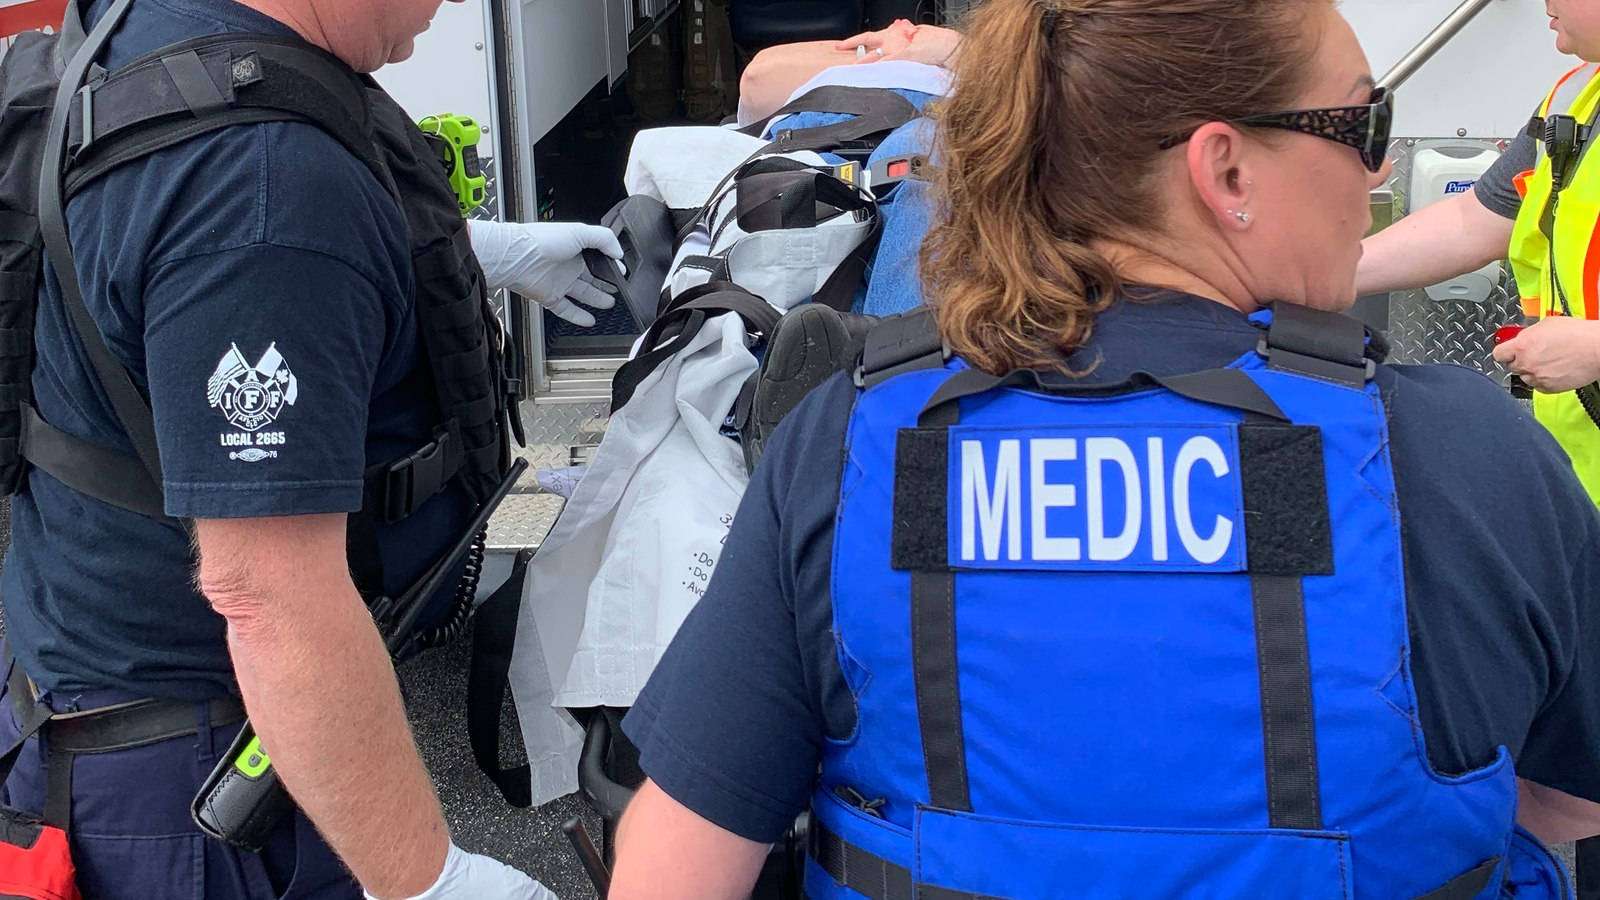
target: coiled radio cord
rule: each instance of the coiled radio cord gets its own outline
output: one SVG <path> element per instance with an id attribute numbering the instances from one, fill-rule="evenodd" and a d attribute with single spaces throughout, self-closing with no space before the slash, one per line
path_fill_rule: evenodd
<path id="1" fill-rule="evenodd" d="M 438 648 L 453 643 L 463 632 L 476 606 L 476 596 L 486 557 L 487 530 L 481 530 L 476 536 L 464 560 L 464 569 L 458 584 L 448 617 L 443 623 L 422 629 L 417 637 L 419 646 L 426 649 Z"/>

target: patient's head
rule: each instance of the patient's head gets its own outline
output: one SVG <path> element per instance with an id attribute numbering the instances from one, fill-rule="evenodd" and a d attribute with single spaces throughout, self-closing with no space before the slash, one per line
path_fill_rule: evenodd
<path id="1" fill-rule="evenodd" d="M 941 210 L 924 251 L 924 277 L 950 346 L 984 369 L 1060 365 L 1062 356 L 1087 340 L 1092 321 L 1121 283 L 1151 284 L 1191 291 L 1245 310 L 1278 300 L 1341 309 L 1352 302 L 1360 242 L 1370 223 L 1367 192 L 1382 179 L 1351 143 L 1366 144 L 1369 110 L 1284 120 L 1346 139 L 1348 144 L 1289 129 L 1239 123 L 1268 114 L 1305 109 L 1365 105 L 1374 98 L 1369 66 L 1352 31 L 1330 0 L 992 0 L 975 13 L 955 69 L 955 90 L 939 109 Z M 1381 166 L 1381 140 L 1369 158 Z"/>

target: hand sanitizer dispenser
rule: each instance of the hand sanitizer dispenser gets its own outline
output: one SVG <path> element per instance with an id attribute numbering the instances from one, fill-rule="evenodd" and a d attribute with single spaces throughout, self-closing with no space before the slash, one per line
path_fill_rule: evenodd
<path id="1" fill-rule="evenodd" d="M 1499 152 L 1484 143 L 1464 141 L 1460 142 L 1428 142 L 1417 146 L 1412 155 L 1410 185 L 1407 195 L 1410 213 L 1415 213 L 1450 196 L 1472 190 L 1474 185 L 1499 157 Z M 1501 279 L 1501 264 L 1496 262 L 1474 271 L 1426 288 L 1427 295 L 1434 301 L 1452 300 L 1483 303 L 1492 296 Z"/>

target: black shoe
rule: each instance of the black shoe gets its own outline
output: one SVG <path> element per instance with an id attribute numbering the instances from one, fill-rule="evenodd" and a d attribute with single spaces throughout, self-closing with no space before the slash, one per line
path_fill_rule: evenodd
<path id="1" fill-rule="evenodd" d="M 850 351 L 852 344 L 859 345 L 861 336 L 877 321 L 875 317 L 840 312 L 820 303 L 807 303 L 790 311 L 780 319 L 769 340 L 764 360 L 746 388 L 748 411 L 742 417 L 741 440 L 748 470 L 753 472 L 768 439 L 779 423 L 806 395 L 836 372 L 849 367 L 857 354 Z"/>

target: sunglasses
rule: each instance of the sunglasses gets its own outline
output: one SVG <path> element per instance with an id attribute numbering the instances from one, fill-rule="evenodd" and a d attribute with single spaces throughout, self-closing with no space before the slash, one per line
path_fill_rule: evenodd
<path id="1" fill-rule="evenodd" d="M 1228 120 L 1229 124 L 1251 127 L 1277 128 L 1310 135 L 1339 143 L 1357 150 L 1368 170 L 1374 173 L 1381 171 L 1386 158 L 1394 114 L 1394 95 L 1388 88 L 1380 87 L 1374 90 L 1370 102 L 1363 105 L 1309 109 L 1254 115 Z M 1159 149 L 1170 149 L 1188 141 L 1201 126 L 1197 126 L 1180 134 L 1161 140 Z"/>

